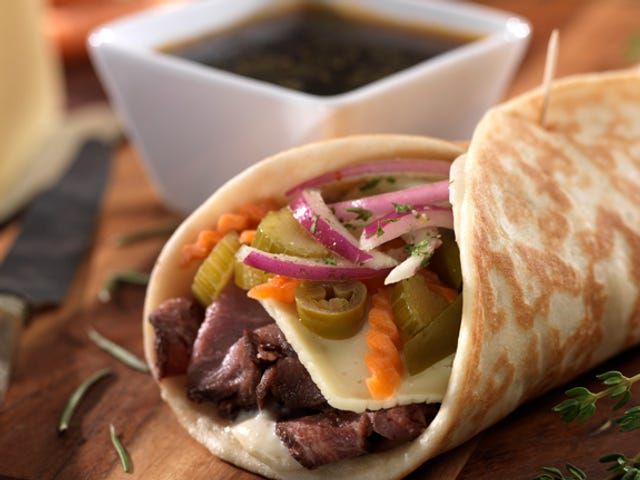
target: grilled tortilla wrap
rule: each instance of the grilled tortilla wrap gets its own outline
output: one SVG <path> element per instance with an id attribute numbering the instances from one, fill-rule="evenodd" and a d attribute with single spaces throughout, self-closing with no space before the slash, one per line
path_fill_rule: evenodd
<path id="1" fill-rule="evenodd" d="M 418 467 L 424 461 L 461 443 L 508 414 L 526 400 L 564 382 L 609 357 L 638 342 L 640 338 L 640 152 L 640 77 L 636 71 L 568 78 L 553 87 L 547 129 L 538 125 L 541 91 L 529 93 L 490 111 L 477 127 L 468 153 L 453 162 L 451 195 L 463 277 L 463 316 L 456 354 L 446 395 L 435 419 L 418 439 L 395 449 L 323 466 L 316 470 L 293 469 L 271 457 L 269 442 L 279 442 L 266 432 L 263 453 L 246 451 L 225 428 L 229 423 L 216 417 L 211 405 L 189 402 L 183 377 L 175 377 L 159 381 L 162 394 L 188 432 L 214 454 L 234 464 L 272 478 L 398 478 Z M 301 180 L 360 161 L 397 156 L 452 158 L 461 152 L 453 144 L 415 137 L 378 135 L 346 138 L 298 148 L 266 159 L 226 184 L 185 221 L 162 251 L 152 276 L 145 305 L 144 337 L 147 360 L 155 366 L 154 333 L 146 318 L 161 302 L 188 293 L 195 268 L 179 269 L 181 247 L 215 222 L 218 216 L 248 200 L 279 195 Z"/>

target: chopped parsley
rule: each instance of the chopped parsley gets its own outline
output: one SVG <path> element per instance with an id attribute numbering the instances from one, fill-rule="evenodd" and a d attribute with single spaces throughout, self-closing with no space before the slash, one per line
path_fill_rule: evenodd
<path id="1" fill-rule="evenodd" d="M 384 230 L 381 225 L 382 224 L 378 223 L 376 232 L 376 236 L 379 237 L 383 235 L 384 234 Z"/>
<path id="2" fill-rule="evenodd" d="M 353 213 L 356 215 L 356 219 L 359 220 L 365 221 L 365 222 L 371 218 L 373 214 L 371 211 L 363 208 L 359 208 L 355 207 L 353 208 L 349 208 L 345 210 L 348 212 Z"/>
<path id="3" fill-rule="evenodd" d="M 310 233 L 315 234 L 317 229 L 318 215 L 314 216 L 313 221 L 310 228 Z"/>
<path id="4" fill-rule="evenodd" d="M 391 202 L 394 206 L 396 214 L 397 213 L 406 213 L 411 212 L 413 209 L 412 205 L 399 203 Z"/>
<path id="5" fill-rule="evenodd" d="M 386 176 L 386 181 L 389 183 L 394 184 L 396 182 L 396 178 L 391 176 L 387 177 Z"/>
<path id="6" fill-rule="evenodd" d="M 322 259 L 325 264 L 330 265 L 337 265 L 337 262 L 335 258 L 330 256 L 327 256 Z"/>
<path id="7" fill-rule="evenodd" d="M 359 187 L 360 191 L 366 191 L 371 190 L 377 187 L 381 180 L 381 178 L 374 178 L 364 183 Z"/>

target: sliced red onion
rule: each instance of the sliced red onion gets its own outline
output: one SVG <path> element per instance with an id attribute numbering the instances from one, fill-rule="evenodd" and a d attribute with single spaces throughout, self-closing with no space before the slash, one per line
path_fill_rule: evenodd
<path id="1" fill-rule="evenodd" d="M 424 261 L 429 259 L 437 248 L 443 243 L 438 236 L 437 230 L 431 228 L 427 228 L 414 233 L 412 241 L 415 245 L 420 242 L 424 243 L 421 248 L 413 253 L 405 260 L 393 269 L 387 276 L 384 281 L 384 285 L 392 284 L 411 277 L 420 269 Z"/>
<path id="2" fill-rule="evenodd" d="M 408 232 L 429 227 L 434 227 L 453 228 L 453 216 L 451 208 L 439 207 L 422 206 L 405 213 L 390 213 L 372 222 L 365 227 L 360 238 L 360 247 L 365 250 L 370 250 L 389 241 L 399 237 Z"/>
<path id="3" fill-rule="evenodd" d="M 321 194 L 318 190 L 303 190 L 289 206 L 295 218 L 313 237 L 330 250 L 352 262 L 360 264 L 365 263 L 370 267 L 379 269 L 392 267 L 398 264 L 393 258 L 376 251 L 366 252 L 359 247 L 357 239 L 338 221 L 324 201 Z"/>
<path id="4" fill-rule="evenodd" d="M 350 166 L 343 169 L 321 175 L 301 183 L 286 192 L 287 196 L 295 194 L 304 189 L 320 187 L 325 184 L 344 180 L 348 180 L 375 175 L 400 174 L 427 174 L 448 176 L 451 163 L 447 161 L 441 160 L 397 159 L 396 160 L 376 161 Z"/>
<path id="5" fill-rule="evenodd" d="M 342 260 L 335 260 L 335 264 L 316 259 L 308 259 L 280 254 L 272 254 L 244 245 L 236 253 L 236 259 L 247 265 L 269 272 L 289 277 L 310 280 L 333 280 L 362 279 L 378 277 L 387 273 L 390 269 L 377 269 L 361 266 Z"/>
<path id="6" fill-rule="evenodd" d="M 437 182 L 418 186 L 402 190 L 366 197 L 359 199 L 339 202 L 331 205 L 330 206 L 341 221 L 352 221 L 357 218 L 357 214 L 352 212 L 355 210 L 363 209 L 369 212 L 375 217 L 381 216 L 395 211 L 395 204 L 415 206 L 416 205 L 431 205 L 443 202 L 448 201 L 449 197 L 449 179 Z"/>

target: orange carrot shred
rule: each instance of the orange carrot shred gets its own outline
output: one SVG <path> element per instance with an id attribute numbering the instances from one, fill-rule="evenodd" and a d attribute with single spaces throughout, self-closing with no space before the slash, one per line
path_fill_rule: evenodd
<path id="1" fill-rule="evenodd" d="M 254 239 L 256 234 L 256 230 L 245 230 L 241 232 L 239 239 L 240 243 L 244 244 L 249 245 L 253 242 Z"/>
<path id="2" fill-rule="evenodd" d="M 293 304 L 295 301 L 295 291 L 301 280 L 289 278 L 284 276 L 277 275 L 272 277 L 265 283 L 255 286 L 248 291 L 247 295 L 251 298 L 259 300 L 270 299 L 280 301 L 284 303 Z"/>
<path id="3" fill-rule="evenodd" d="M 381 289 L 372 296 L 372 306 L 368 315 L 369 330 L 366 337 L 368 352 L 364 359 L 365 364 L 372 375 L 365 381 L 372 397 L 376 399 L 383 399 L 392 395 L 400 384 L 404 368 L 402 358 L 399 351 L 400 343 L 400 337 L 398 329 L 394 321 L 389 297 L 385 289 Z"/>
<path id="4" fill-rule="evenodd" d="M 229 213 L 223 213 L 219 218 L 217 224 L 217 229 L 220 233 L 225 234 L 231 231 L 241 231 L 247 229 L 249 226 L 249 220 L 248 216 L 243 214 Z"/>

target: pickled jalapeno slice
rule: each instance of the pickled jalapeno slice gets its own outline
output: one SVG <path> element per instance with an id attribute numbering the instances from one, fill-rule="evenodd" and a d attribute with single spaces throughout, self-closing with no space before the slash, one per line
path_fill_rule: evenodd
<path id="1" fill-rule="evenodd" d="M 429 269 L 438 275 L 441 281 L 451 288 L 459 291 L 462 285 L 462 276 L 461 272 L 459 248 L 455 241 L 454 232 L 449 229 L 439 229 L 440 236 L 442 243 L 435 251 L 429 262 Z"/>
<path id="2" fill-rule="evenodd" d="M 231 277 L 234 271 L 235 255 L 240 246 L 238 233 L 234 232 L 230 232 L 223 237 L 214 247 L 208 256 L 199 267 L 194 278 L 192 285 L 192 292 L 194 296 L 202 305 L 206 307 L 213 302 L 227 284 Z"/>
<path id="3" fill-rule="evenodd" d="M 455 300 L 450 304 L 427 326 L 405 343 L 403 350 L 405 364 L 410 375 L 414 375 L 426 369 L 438 361 L 455 352 L 460 327 L 462 311 L 462 294 L 459 294 Z"/>
<path id="4" fill-rule="evenodd" d="M 364 318 L 367 296 L 367 290 L 364 284 L 358 281 L 332 282 L 314 281 L 301 283 L 296 290 L 295 297 L 296 308 L 301 322 L 310 330 L 322 337 L 335 340 L 348 338 L 356 334 L 362 326 Z"/>
<path id="5" fill-rule="evenodd" d="M 270 253 L 284 254 L 306 258 L 323 258 L 329 256 L 330 252 L 321 244 L 317 241 L 297 222 L 288 208 L 284 208 L 280 210 L 269 212 L 258 225 L 252 246 L 260 250 Z"/>
<path id="6" fill-rule="evenodd" d="M 444 297 L 428 288 L 424 278 L 420 275 L 415 275 L 407 279 L 402 280 L 394 285 L 391 292 L 391 302 L 394 315 L 397 325 L 400 330 L 403 341 L 408 341 L 429 324 L 447 307 L 448 302 Z"/>

